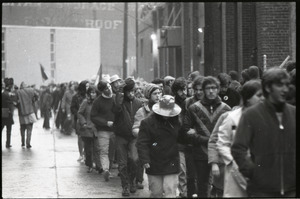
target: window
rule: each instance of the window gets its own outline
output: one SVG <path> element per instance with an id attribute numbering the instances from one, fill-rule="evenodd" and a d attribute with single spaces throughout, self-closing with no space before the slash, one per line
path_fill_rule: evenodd
<path id="1" fill-rule="evenodd" d="M 56 66 L 55 63 L 51 63 L 51 69 L 55 69 Z"/>
<path id="2" fill-rule="evenodd" d="M 54 70 L 51 70 L 51 77 L 54 78 Z"/>
<path id="3" fill-rule="evenodd" d="M 51 53 L 51 61 L 55 62 L 54 61 L 54 53 Z"/>
<path id="4" fill-rule="evenodd" d="M 150 48 L 150 52 L 153 53 L 153 41 L 151 39 Z"/>
<path id="5" fill-rule="evenodd" d="M 141 48 L 141 57 L 143 57 L 143 39 L 141 39 L 140 42 L 141 46 L 140 44 Z"/>

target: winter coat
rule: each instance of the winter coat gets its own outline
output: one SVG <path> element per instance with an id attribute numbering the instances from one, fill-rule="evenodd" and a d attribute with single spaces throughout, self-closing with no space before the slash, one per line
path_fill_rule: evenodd
<path id="1" fill-rule="evenodd" d="M 164 121 L 160 116 L 152 112 L 147 118 L 141 121 L 141 123 L 136 145 L 138 152 L 138 156 L 142 164 L 143 165 L 149 162 L 150 166 L 145 172 L 150 175 L 162 175 L 175 174 L 179 173 L 179 163 L 180 165 L 179 157 L 179 153 L 177 141 L 178 137 L 178 132 L 180 127 L 178 122 L 174 122 L 172 123 Z"/>
<path id="2" fill-rule="evenodd" d="M 204 100 L 198 101 L 189 107 L 184 121 L 184 131 L 187 132 L 191 129 L 193 129 L 197 132 L 187 136 L 188 142 L 193 145 L 193 154 L 195 159 L 200 160 L 208 160 L 208 141 L 215 125 L 219 117 L 225 112 L 229 111 L 230 107 L 225 103 L 221 102 L 220 98 L 217 98 L 213 104 L 209 105 Z M 211 110 L 212 112 L 208 111 Z"/>
<path id="3" fill-rule="evenodd" d="M 222 190 L 223 190 L 224 184 L 224 166 L 225 166 L 223 161 L 220 157 L 219 153 L 216 146 L 216 141 L 217 143 L 218 139 L 219 128 L 222 123 L 227 116 L 228 114 L 228 112 L 226 112 L 222 114 L 217 121 L 209 139 L 208 144 L 208 163 L 210 164 L 217 163 L 220 171 L 220 175 L 218 176 L 213 176 L 213 185 L 218 188 Z"/>
<path id="4" fill-rule="evenodd" d="M 240 103 L 240 98 L 241 98 L 239 93 L 235 90 L 231 88 L 228 88 L 225 94 L 220 94 L 219 92 L 219 95 L 223 102 L 230 106 L 232 109 L 234 106 L 238 106 Z"/>
<path id="5" fill-rule="evenodd" d="M 71 115 L 71 108 L 70 110 L 72 98 L 75 93 L 73 91 L 69 90 L 67 90 L 64 94 L 62 99 L 61 108 L 64 109 L 65 109 L 65 113 L 68 115 Z"/>
<path id="6" fill-rule="evenodd" d="M 90 118 L 90 114 L 92 107 L 92 103 L 90 102 L 86 99 L 84 99 L 79 108 L 78 113 L 78 122 L 80 129 L 79 131 L 81 136 L 84 137 L 98 137 L 98 134 L 94 124 L 91 120 Z M 86 125 L 86 128 L 83 128 L 84 125 Z"/>
<path id="7" fill-rule="evenodd" d="M 235 129 L 239 122 L 242 113 L 242 109 L 241 107 L 228 113 L 228 117 L 226 117 L 222 123 L 219 128 L 217 145 L 217 149 L 219 153 L 221 158 L 226 165 L 225 167 L 224 182 L 224 192 L 223 197 L 247 197 L 246 187 L 247 183 L 245 179 L 239 171 L 238 167 L 231 154 L 231 146 L 235 137 L 235 130 L 232 130 L 232 128 Z"/>
<path id="8" fill-rule="evenodd" d="M 21 116 L 25 116 L 34 113 L 34 101 L 36 98 L 36 94 L 32 88 L 25 88 L 18 90 L 17 93 L 19 104 L 19 112 Z"/>
<path id="9" fill-rule="evenodd" d="M 1 102 L 2 104 L 2 108 L 8 108 L 10 112 L 8 118 L 2 118 L 2 125 L 10 125 L 14 124 L 13 116 L 14 106 L 12 99 L 9 93 L 9 91 L 5 90 L 2 94 Z"/>
<path id="10" fill-rule="evenodd" d="M 142 120 L 146 118 L 148 116 L 149 116 L 152 111 L 150 109 L 148 105 L 146 105 L 142 107 L 136 112 L 134 119 L 134 123 L 132 129 L 133 133 L 136 138 L 137 136 L 139 131 L 140 125 Z M 136 136 L 135 135 L 136 133 Z"/>
<path id="11" fill-rule="evenodd" d="M 143 102 L 136 98 L 135 97 L 132 101 L 122 100 L 124 101 L 116 106 L 118 107 L 114 109 L 115 113 L 114 130 L 115 134 L 124 138 L 129 141 L 133 140 L 134 138 L 133 134 L 132 133 L 132 129 L 134 122 L 134 117 L 139 108 L 143 107 Z"/>
<path id="12" fill-rule="evenodd" d="M 247 189 L 248 192 L 253 193 L 263 192 L 270 193 L 274 192 L 281 193 L 289 191 L 294 191 L 296 188 L 296 107 L 288 104 L 284 104 L 282 118 L 282 122 L 280 123 L 277 117 L 274 105 L 272 105 L 267 99 L 263 102 L 248 108 L 242 115 L 238 126 L 234 142 L 231 148 L 231 152 L 234 159 L 239 167 L 240 172 L 246 177 L 249 178 Z M 248 148 L 250 149 L 251 159 L 246 157 Z"/>

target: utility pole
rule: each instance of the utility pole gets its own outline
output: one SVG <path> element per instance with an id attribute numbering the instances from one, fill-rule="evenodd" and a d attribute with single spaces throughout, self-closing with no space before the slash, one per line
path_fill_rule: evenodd
<path id="1" fill-rule="evenodd" d="M 138 76 L 137 77 L 139 76 L 138 65 L 138 2 L 136 2 L 135 10 L 136 24 L 135 23 L 136 27 L 136 73 L 134 73 Z"/>
<path id="2" fill-rule="evenodd" d="M 126 2 L 124 2 L 124 29 L 123 33 L 124 31 L 123 48 L 123 78 L 124 80 L 127 76 L 127 50 L 128 30 L 127 25 L 128 27 L 128 3 Z"/>

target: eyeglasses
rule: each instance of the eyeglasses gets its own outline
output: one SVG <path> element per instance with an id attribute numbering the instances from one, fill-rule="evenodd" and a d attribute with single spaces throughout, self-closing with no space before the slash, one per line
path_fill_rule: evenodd
<path id="1" fill-rule="evenodd" d="M 210 87 L 206 87 L 205 90 L 216 90 L 218 88 L 216 86 L 212 86 Z"/>

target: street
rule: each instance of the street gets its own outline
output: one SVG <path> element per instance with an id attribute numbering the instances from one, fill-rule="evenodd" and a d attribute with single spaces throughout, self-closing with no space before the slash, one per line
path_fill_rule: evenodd
<path id="1" fill-rule="evenodd" d="M 95 171 L 91 173 L 87 173 L 87 167 L 82 163 L 77 161 L 79 154 L 77 146 L 77 135 L 73 132 L 70 136 L 62 134 L 57 130 L 44 130 L 42 127 L 44 118 L 40 118 L 33 126 L 33 130 L 31 142 L 32 148 L 29 149 L 21 147 L 21 143 L 20 128 L 17 110 L 14 110 L 14 120 L 15 124 L 12 127 L 11 148 L 5 148 L 6 134 L 6 128 L 3 129 L 2 136 L 2 197 L 5 198 L 118 198 L 122 197 L 121 179 L 117 176 L 119 170 L 115 169 L 112 170 L 112 177 L 109 182 L 105 182 L 103 176 Z M 149 197 L 148 183 L 147 176 L 144 174 L 144 189 L 130 195 L 130 197 Z M 53 124 L 52 117 L 50 121 L 52 128 Z"/>

